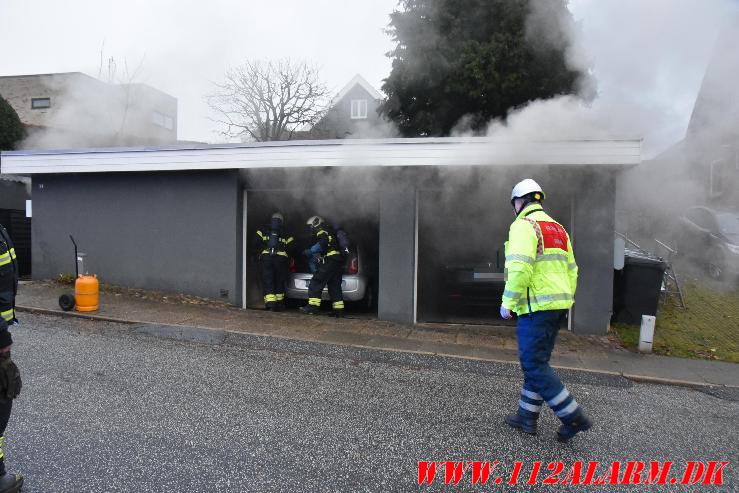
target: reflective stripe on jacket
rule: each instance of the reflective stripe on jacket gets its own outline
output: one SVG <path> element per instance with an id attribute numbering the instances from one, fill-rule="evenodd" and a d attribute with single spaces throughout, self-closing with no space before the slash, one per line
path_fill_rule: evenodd
<path id="1" fill-rule="evenodd" d="M 0 226 L 0 317 L 9 324 L 15 322 L 15 297 L 17 293 L 18 281 L 18 266 L 16 254 L 11 240 L 7 232 L 1 224 Z M 0 339 L 4 339 L 1 335 Z"/>
<path id="2" fill-rule="evenodd" d="M 573 305 L 577 282 L 578 270 L 569 236 L 563 227 L 548 215 L 538 203 L 532 203 L 523 209 L 511 225 L 508 240 L 505 245 L 505 287 L 502 299 L 502 305 L 520 315 L 543 310 L 568 309 Z"/>
<path id="3" fill-rule="evenodd" d="M 286 238 L 279 237 L 279 247 L 273 254 L 288 257 L 288 251 L 287 251 L 295 239 L 291 236 Z M 270 249 L 268 248 L 269 238 L 269 234 L 263 234 L 260 229 L 255 232 L 263 245 L 263 249 L 261 252 L 262 255 L 270 255 Z"/>
<path id="4" fill-rule="evenodd" d="M 0 266 L 11 264 L 11 262 L 17 258 L 15 252 L 14 248 L 10 248 L 10 249 L 4 252 L 5 253 L 0 253 Z M 0 252 L 3 252 L 4 248 L 0 245 Z"/>
<path id="5" fill-rule="evenodd" d="M 340 251 L 335 248 L 335 244 L 336 242 L 334 236 L 324 229 L 319 229 L 315 234 L 316 239 L 320 246 L 324 256 L 329 257 L 337 255 L 340 255 Z"/>

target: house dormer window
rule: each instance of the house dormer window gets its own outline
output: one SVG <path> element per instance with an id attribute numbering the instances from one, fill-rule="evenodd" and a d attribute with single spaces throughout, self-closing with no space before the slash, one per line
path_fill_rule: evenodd
<path id="1" fill-rule="evenodd" d="M 31 108 L 34 109 L 45 109 L 50 108 L 50 98 L 46 97 L 48 98 L 32 98 L 31 101 Z"/>
<path id="2" fill-rule="evenodd" d="M 367 100 L 365 99 L 363 100 L 351 100 L 351 119 L 367 119 Z"/>
<path id="3" fill-rule="evenodd" d="M 160 127 L 163 127 L 169 130 L 174 130 L 174 121 L 173 117 L 162 113 L 158 111 L 153 111 L 151 119 L 154 124 Z"/>

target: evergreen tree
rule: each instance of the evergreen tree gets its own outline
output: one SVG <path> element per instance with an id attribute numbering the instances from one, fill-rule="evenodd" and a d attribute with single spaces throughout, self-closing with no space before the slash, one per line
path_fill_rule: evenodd
<path id="1" fill-rule="evenodd" d="M 25 130 L 16 112 L 8 102 L 0 95 L 0 150 L 11 150 L 25 137 Z"/>
<path id="2" fill-rule="evenodd" d="M 464 116 L 463 124 L 473 131 L 483 130 L 491 119 L 505 116 L 508 111 L 536 99 L 544 99 L 577 92 L 579 78 L 585 75 L 569 67 L 565 61 L 570 38 L 564 29 L 575 27 L 565 0 L 401 0 L 401 10 L 392 13 L 388 32 L 397 44 L 389 54 L 393 61 L 391 73 L 382 88 L 389 97 L 379 110 L 396 123 L 404 136 L 447 136 Z"/>

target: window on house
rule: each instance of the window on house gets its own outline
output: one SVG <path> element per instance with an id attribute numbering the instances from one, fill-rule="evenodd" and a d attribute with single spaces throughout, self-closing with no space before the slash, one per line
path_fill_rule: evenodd
<path id="1" fill-rule="evenodd" d="M 169 130 L 174 130 L 174 119 L 169 115 L 162 113 L 158 111 L 153 111 L 151 115 L 151 119 L 152 123 L 158 126 L 165 128 Z"/>
<path id="2" fill-rule="evenodd" d="M 153 124 L 163 127 L 164 125 L 164 115 L 161 113 L 157 111 L 153 111 L 151 116 L 151 120 Z"/>
<path id="3" fill-rule="evenodd" d="M 152 123 L 158 126 L 165 128 L 169 130 L 174 130 L 174 121 L 173 117 L 158 111 L 152 111 L 151 118 Z"/>
<path id="4" fill-rule="evenodd" d="M 367 119 L 367 100 L 351 100 L 351 119 Z"/>
<path id="5" fill-rule="evenodd" d="M 716 160 L 710 164 L 710 174 L 709 178 L 710 186 L 710 197 L 715 198 L 720 197 L 726 190 L 727 184 L 731 183 L 731 177 L 735 164 L 728 160 Z"/>
<path id="6" fill-rule="evenodd" d="M 50 98 L 32 98 L 31 103 L 31 108 L 34 109 L 43 109 L 50 108 Z"/>

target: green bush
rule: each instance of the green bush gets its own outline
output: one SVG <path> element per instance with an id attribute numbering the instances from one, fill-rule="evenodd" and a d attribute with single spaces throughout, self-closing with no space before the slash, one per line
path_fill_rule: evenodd
<path id="1" fill-rule="evenodd" d="M 57 282 L 60 284 L 67 285 L 74 285 L 76 279 L 74 274 L 68 273 L 60 273 L 57 278 Z"/>
<path id="2" fill-rule="evenodd" d="M 25 136 L 25 130 L 16 112 L 8 102 L 0 95 L 0 150 L 12 150 Z"/>

